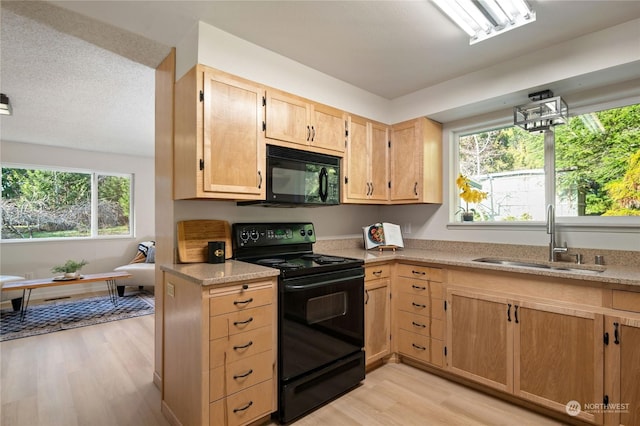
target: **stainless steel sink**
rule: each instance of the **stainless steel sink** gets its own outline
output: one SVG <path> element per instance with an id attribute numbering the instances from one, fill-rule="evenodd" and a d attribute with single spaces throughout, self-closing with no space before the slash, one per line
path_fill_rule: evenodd
<path id="1" fill-rule="evenodd" d="M 480 258 L 472 260 L 476 262 L 494 264 L 515 267 L 532 268 L 537 269 L 550 270 L 562 272 L 566 272 L 588 274 L 598 274 L 604 271 L 604 268 L 596 269 L 591 269 L 584 267 L 576 267 L 560 264 L 540 263 L 498 258 Z"/>

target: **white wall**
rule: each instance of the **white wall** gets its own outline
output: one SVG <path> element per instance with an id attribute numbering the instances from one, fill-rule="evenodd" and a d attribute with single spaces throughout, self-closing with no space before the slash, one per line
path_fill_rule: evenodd
<path id="1" fill-rule="evenodd" d="M 34 278 L 45 278 L 53 276 L 51 268 L 64 262 L 68 259 L 85 259 L 90 263 L 82 269 L 82 273 L 94 273 L 111 271 L 115 267 L 128 263 L 136 253 L 138 241 L 153 239 L 155 227 L 154 212 L 154 159 L 150 157 L 138 157 L 100 153 L 88 151 L 1 141 L 0 150 L 2 164 L 33 166 L 51 166 L 75 169 L 134 174 L 134 220 L 135 238 L 124 238 L 81 240 L 7 242 L 0 243 L 0 270 L 2 275 L 23 275 L 29 272 L 34 274 Z M 32 292 L 34 299 L 106 289 L 106 283 L 53 287 Z"/>
<path id="2" fill-rule="evenodd" d="M 256 206 L 238 206 L 233 202 L 211 201 L 198 200 L 200 201 L 178 201 L 174 203 L 176 221 L 195 219 L 217 219 L 226 220 L 231 223 L 248 222 L 283 222 L 290 221 L 313 222 L 318 239 L 361 237 L 361 228 L 381 220 L 379 215 L 381 207 L 375 206 L 347 205 L 314 207 L 280 208 Z"/>

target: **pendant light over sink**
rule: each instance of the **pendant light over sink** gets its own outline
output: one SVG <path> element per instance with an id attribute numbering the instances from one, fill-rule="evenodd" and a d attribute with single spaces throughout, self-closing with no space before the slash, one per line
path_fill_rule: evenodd
<path id="1" fill-rule="evenodd" d="M 551 90 L 546 90 L 529 94 L 530 103 L 514 107 L 514 125 L 518 126 L 529 132 L 543 131 L 548 130 L 557 125 L 566 124 L 568 119 L 568 107 L 565 101 L 559 96 L 555 96 Z"/>

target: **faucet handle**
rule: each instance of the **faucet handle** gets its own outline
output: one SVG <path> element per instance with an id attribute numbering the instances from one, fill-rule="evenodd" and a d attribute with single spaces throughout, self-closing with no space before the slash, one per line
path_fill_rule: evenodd
<path id="1" fill-rule="evenodd" d="M 582 254 L 578 253 L 573 253 L 575 254 L 568 254 L 569 257 L 574 257 L 575 259 L 575 263 L 578 264 L 582 264 L 583 262 L 583 258 Z"/>

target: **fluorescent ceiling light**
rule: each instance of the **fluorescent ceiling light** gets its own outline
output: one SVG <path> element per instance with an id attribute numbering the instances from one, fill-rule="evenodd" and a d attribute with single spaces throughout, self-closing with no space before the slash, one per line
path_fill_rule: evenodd
<path id="1" fill-rule="evenodd" d="M 436 5 L 457 25 L 469 35 L 471 45 L 535 21 L 537 16 L 525 0 L 432 0 Z"/>

